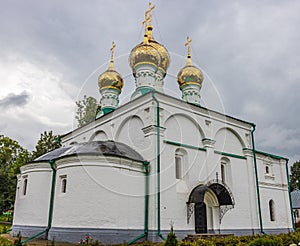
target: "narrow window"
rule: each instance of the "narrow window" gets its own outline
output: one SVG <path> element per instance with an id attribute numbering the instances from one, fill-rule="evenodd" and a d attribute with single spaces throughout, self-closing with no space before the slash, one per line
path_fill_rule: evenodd
<path id="1" fill-rule="evenodd" d="M 225 172 L 225 164 L 222 163 L 221 166 L 221 178 L 222 182 L 226 183 L 225 182 L 226 177 Z"/>
<path id="2" fill-rule="evenodd" d="M 176 155 L 175 158 L 175 175 L 176 179 L 181 179 L 182 177 L 182 157 L 178 155 Z"/>
<path id="3" fill-rule="evenodd" d="M 265 169 L 266 174 L 269 174 L 269 166 L 266 166 Z"/>
<path id="4" fill-rule="evenodd" d="M 271 221 L 275 221 L 275 210 L 274 205 L 275 207 L 274 202 L 275 201 L 271 200 L 269 201 L 269 205 L 270 219 Z"/>
<path id="5" fill-rule="evenodd" d="M 61 191 L 62 193 L 66 193 L 67 183 L 67 179 L 65 178 L 63 178 L 61 184 Z"/>
<path id="6" fill-rule="evenodd" d="M 28 179 L 26 178 L 24 179 L 23 188 L 23 195 L 25 196 L 27 192 L 27 187 Z"/>

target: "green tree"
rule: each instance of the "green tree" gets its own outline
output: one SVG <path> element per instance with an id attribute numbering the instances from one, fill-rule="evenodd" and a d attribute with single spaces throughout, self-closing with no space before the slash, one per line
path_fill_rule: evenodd
<path id="1" fill-rule="evenodd" d="M 61 145 L 60 141 L 60 137 L 57 135 L 53 135 L 53 133 L 52 131 L 46 132 L 48 131 L 43 131 L 45 132 L 41 134 L 40 138 L 37 143 L 35 147 L 35 149 L 32 153 L 32 158 L 33 160 L 46 153 L 60 147 Z"/>
<path id="2" fill-rule="evenodd" d="M 19 168 L 27 163 L 31 158 L 31 154 L 16 141 L 11 139 L 11 138 L 0 135 L 0 215 L 2 212 L 13 208 L 15 196 L 16 178 L 16 174 L 19 173 Z"/>
<path id="3" fill-rule="evenodd" d="M 94 121 L 96 117 L 96 115 L 99 109 L 99 106 L 96 99 L 90 96 L 88 98 L 85 94 L 83 100 L 80 100 L 76 102 L 77 110 L 75 118 L 78 122 L 78 127 L 84 126 L 85 125 L 89 123 Z"/>
<path id="4" fill-rule="evenodd" d="M 300 160 L 293 163 L 293 165 L 291 167 L 290 184 L 291 186 L 291 191 L 296 190 L 300 190 Z"/>

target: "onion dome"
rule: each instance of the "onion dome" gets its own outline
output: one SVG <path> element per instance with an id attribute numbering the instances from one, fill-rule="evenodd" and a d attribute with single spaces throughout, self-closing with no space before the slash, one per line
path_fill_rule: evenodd
<path id="1" fill-rule="evenodd" d="M 145 38 L 144 42 L 140 44 L 133 48 L 130 54 L 129 58 L 129 62 L 131 67 L 134 72 L 136 67 L 137 66 L 141 64 L 149 64 L 154 66 L 158 68 L 161 62 L 161 58 L 159 53 L 156 48 L 149 44 L 147 38 Z"/>
<path id="2" fill-rule="evenodd" d="M 166 72 L 170 64 L 170 56 L 166 48 L 161 44 L 154 40 L 153 36 L 152 35 L 152 26 L 148 26 L 148 34 L 149 44 L 155 48 L 158 52 L 160 54 L 161 60 L 160 65 L 159 63 L 159 68 L 163 70 L 166 74 Z"/>
<path id="3" fill-rule="evenodd" d="M 203 74 L 201 70 L 192 64 L 191 59 L 190 48 L 190 44 L 192 40 L 188 37 L 187 39 L 187 43 L 184 45 L 188 46 L 188 54 L 187 58 L 188 60 L 187 65 L 180 70 L 177 76 L 177 80 L 180 87 L 180 88 L 185 85 L 192 85 L 192 84 L 201 86 L 203 81 Z"/>
<path id="4" fill-rule="evenodd" d="M 104 89 L 109 88 L 115 89 L 121 91 L 121 90 L 123 86 L 123 80 L 120 74 L 114 70 L 114 51 L 115 45 L 113 41 L 111 51 L 111 58 L 109 68 L 99 76 L 98 81 L 98 85 L 100 90 Z"/>
<path id="5" fill-rule="evenodd" d="M 156 71 L 162 64 L 162 60 L 161 51 L 158 51 L 157 47 L 155 47 L 159 45 L 153 44 L 155 41 L 151 43 L 149 42 L 149 37 L 147 32 L 147 28 L 149 31 L 149 26 L 148 28 L 147 26 L 149 22 L 151 26 L 152 13 L 151 15 L 152 10 L 156 7 L 150 2 L 149 3 L 149 9 L 146 11 L 145 16 L 145 20 L 143 21 L 144 29 L 144 40 L 143 42 L 132 49 L 129 58 L 129 62 L 132 69 L 135 74 L 135 69 L 138 65 L 143 64 L 147 64 L 152 65 L 157 68 Z M 151 30 L 152 30 L 152 26 L 151 28 L 150 26 Z"/>

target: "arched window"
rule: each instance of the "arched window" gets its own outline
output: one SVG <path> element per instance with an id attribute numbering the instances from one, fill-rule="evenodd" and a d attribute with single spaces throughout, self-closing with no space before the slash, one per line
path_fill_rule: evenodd
<path id="1" fill-rule="evenodd" d="M 175 153 L 175 178 L 178 179 L 183 179 L 186 174 L 186 151 L 182 149 L 177 149 Z"/>
<path id="2" fill-rule="evenodd" d="M 226 182 L 226 177 L 225 164 L 223 163 L 221 163 L 221 178 L 222 182 Z"/>
<path id="3" fill-rule="evenodd" d="M 27 192 L 28 179 L 26 178 L 24 179 L 23 188 L 23 195 L 25 196 Z"/>
<path id="4" fill-rule="evenodd" d="M 177 154 L 175 156 L 175 175 L 176 179 L 181 179 L 182 177 L 182 156 L 181 156 Z"/>
<path id="5" fill-rule="evenodd" d="M 269 166 L 266 166 L 265 169 L 266 174 L 269 174 Z"/>
<path id="6" fill-rule="evenodd" d="M 273 200 L 271 200 L 269 201 L 269 205 L 270 219 L 271 221 L 275 221 L 275 205 Z"/>
<path id="7" fill-rule="evenodd" d="M 221 181 L 225 183 L 230 186 L 231 184 L 231 175 L 230 160 L 228 158 L 222 157 L 224 158 L 221 158 L 220 172 L 221 176 Z"/>
<path id="8" fill-rule="evenodd" d="M 62 175 L 60 176 L 61 186 L 61 193 L 66 193 L 67 189 L 67 175 Z"/>
<path id="9" fill-rule="evenodd" d="M 67 179 L 65 178 L 63 178 L 61 184 L 61 191 L 62 193 L 66 193 L 67 183 Z"/>

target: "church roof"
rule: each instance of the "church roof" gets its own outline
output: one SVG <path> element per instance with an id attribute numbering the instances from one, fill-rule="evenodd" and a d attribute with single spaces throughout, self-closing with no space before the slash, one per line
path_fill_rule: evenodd
<path id="1" fill-rule="evenodd" d="M 63 147 L 56 149 L 41 156 L 34 160 L 34 162 L 41 161 L 47 161 L 54 160 L 69 156 L 78 155 L 99 155 L 116 156 L 138 161 L 144 161 L 143 157 L 136 151 L 127 145 L 123 143 L 117 142 L 110 140 L 106 141 L 93 141 L 89 142 L 77 143 L 67 147 Z"/>
<path id="2" fill-rule="evenodd" d="M 300 208 L 300 190 L 296 190 L 291 192 L 292 208 Z"/>

